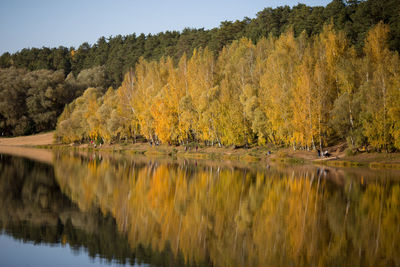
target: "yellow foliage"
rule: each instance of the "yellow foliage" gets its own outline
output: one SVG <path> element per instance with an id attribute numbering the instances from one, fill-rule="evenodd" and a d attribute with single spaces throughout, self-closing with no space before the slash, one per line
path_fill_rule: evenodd
<path id="1" fill-rule="evenodd" d="M 153 61 L 139 60 L 134 70 L 127 72 L 121 85 L 116 92 L 110 90 L 102 97 L 96 89 L 90 88 L 67 109 L 60 118 L 57 128 L 58 138 L 66 142 L 100 138 L 107 142 L 116 139 L 134 139 L 140 134 L 150 141 L 168 143 L 184 143 L 194 141 L 204 141 L 226 145 L 272 144 L 315 149 L 325 147 L 331 140 L 351 138 L 351 144 L 370 144 L 380 149 L 400 148 L 400 142 L 400 98 L 398 90 L 400 70 L 398 53 L 389 50 L 386 43 L 389 27 L 381 23 L 368 32 L 364 49 L 365 57 L 359 58 L 342 31 L 335 31 L 332 23 L 324 26 L 321 33 L 311 38 L 305 32 L 296 37 L 292 28 L 277 38 L 260 39 L 256 45 L 251 40 L 243 38 L 225 46 L 216 57 L 207 48 L 194 50 L 191 59 L 184 54 L 175 65 L 171 57 Z"/>

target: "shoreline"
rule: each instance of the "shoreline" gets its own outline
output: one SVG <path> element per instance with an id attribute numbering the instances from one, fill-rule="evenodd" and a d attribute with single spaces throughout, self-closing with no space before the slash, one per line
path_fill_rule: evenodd
<path id="1" fill-rule="evenodd" d="M 112 153 L 117 153 L 129 155 L 141 155 L 151 157 L 167 157 L 200 160 L 235 161 L 245 163 L 267 163 L 308 164 L 321 165 L 335 167 L 366 167 L 374 169 L 400 169 L 400 153 L 393 153 L 363 152 L 350 156 L 346 156 L 346 153 L 342 150 L 335 152 L 331 152 L 333 148 L 326 148 L 332 155 L 325 158 L 319 158 L 316 151 L 294 150 L 290 148 L 281 148 L 275 149 L 264 147 L 241 148 L 227 147 L 203 147 L 193 148 L 186 150 L 184 146 L 172 146 L 166 145 L 152 146 L 147 143 L 138 143 L 134 144 L 118 143 L 119 144 L 105 145 L 100 147 L 96 147 L 87 144 L 77 145 L 70 145 L 58 144 L 39 146 L 35 146 L 39 148 L 69 150 Z"/>
<path id="2" fill-rule="evenodd" d="M 295 164 L 309 164 L 324 165 L 336 167 L 367 167 L 377 169 L 381 168 L 400 169 L 400 152 L 390 153 L 362 152 L 352 155 L 346 155 L 345 150 L 347 147 L 345 142 L 325 149 L 329 151 L 330 156 L 325 158 L 319 158 L 316 151 L 296 150 L 290 148 L 258 147 L 244 148 L 208 146 L 190 144 L 186 146 L 172 146 L 163 144 L 157 146 L 153 146 L 148 143 L 118 143 L 110 145 L 104 145 L 96 147 L 94 145 L 86 144 L 77 145 L 73 144 L 53 144 L 54 132 L 48 132 L 34 135 L 8 138 L 0 138 L 0 152 L 11 153 L 18 150 L 18 155 L 23 154 L 21 148 L 31 149 L 28 154 L 35 154 L 31 151 L 36 148 L 56 150 L 69 150 L 92 151 L 127 154 L 132 155 L 137 154 L 154 157 L 166 157 L 211 160 L 232 160 L 246 163 L 253 162 L 267 163 L 271 162 Z"/>

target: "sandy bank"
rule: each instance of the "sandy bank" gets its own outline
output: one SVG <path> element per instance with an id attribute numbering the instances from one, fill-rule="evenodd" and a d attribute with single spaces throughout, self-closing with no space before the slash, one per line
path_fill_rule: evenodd
<path id="1" fill-rule="evenodd" d="M 43 133 L 34 135 L 6 138 L 0 138 L 0 146 L 31 146 L 44 145 L 48 145 L 53 144 L 54 140 L 54 132 L 50 132 L 46 133 Z"/>

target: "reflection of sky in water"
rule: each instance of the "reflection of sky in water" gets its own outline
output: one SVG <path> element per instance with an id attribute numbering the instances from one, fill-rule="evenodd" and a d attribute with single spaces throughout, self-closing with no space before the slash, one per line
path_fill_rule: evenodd
<path id="1" fill-rule="evenodd" d="M 35 266 L 48 267 L 77 266 L 130 266 L 107 261 L 98 257 L 94 259 L 89 257 L 82 248 L 79 251 L 68 249 L 60 244 L 36 244 L 36 245 L 31 242 L 25 243 L 8 236 L 1 232 L 0 235 L 0 266 L 9 267 L 18 267 L 22 266 L 24 267 Z M 142 264 L 134 266 L 150 266 Z"/>

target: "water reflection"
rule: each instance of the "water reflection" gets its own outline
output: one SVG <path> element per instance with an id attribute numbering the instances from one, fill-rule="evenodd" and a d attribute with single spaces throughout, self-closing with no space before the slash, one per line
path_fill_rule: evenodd
<path id="1" fill-rule="evenodd" d="M 60 258 L 54 259 L 54 255 L 48 253 L 47 258 L 54 260 L 44 260 L 40 262 L 41 266 L 69 266 L 68 262 L 82 263 L 82 262 L 70 259 L 82 253 L 89 255 L 92 261 L 83 261 L 84 264 L 96 265 L 111 264 L 120 264 L 139 265 L 145 262 L 151 262 L 158 263 L 168 261 L 171 254 L 166 250 L 159 252 L 152 251 L 150 247 L 138 246 L 132 249 L 126 236 L 119 232 L 114 218 L 109 215 L 102 214 L 100 210 L 95 207 L 86 211 L 80 210 L 77 205 L 61 192 L 60 188 L 54 177 L 54 171 L 51 165 L 11 156 L 1 155 L 0 160 L 0 235 L 7 235 L 24 242 L 42 246 L 42 250 L 54 253 L 50 247 L 58 247 L 57 243 L 65 248 L 70 247 L 73 253 L 56 253 Z M 19 250 L 26 251 L 29 246 L 22 247 L 22 244 L 15 243 L 12 239 L 2 238 L 2 245 L 8 247 L 11 255 L 4 255 L 0 259 L 0 265 L 5 266 L 10 265 L 15 266 L 19 264 L 29 266 L 33 263 L 29 260 L 38 260 L 34 254 L 18 256 Z M 18 258 L 18 263 L 11 261 Z"/>
<path id="2" fill-rule="evenodd" d="M 235 164 L 227 162 L 212 162 L 164 159 L 152 159 L 136 156 L 56 153 L 52 165 L 20 158 L 2 155 L 0 159 L 0 231 L 17 239 L 37 244 L 53 244 L 68 245 L 78 254 L 84 251 L 91 257 L 104 259 L 109 263 L 133 264 L 144 263 L 159 266 L 285 266 L 289 265 L 304 266 L 312 265 L 333 266 L 351 265 L 362 266 L 400 266 L 400 171 L 381 171 L 301 166 L 279 166 Z"/>
<path id="3" fill-rule="evenodd" d="M 400 203 L 399 172 L 393 171 L 349 170 L 299 166 L 295 167 L 279 166 L 252 168 L 213 163 L 205 164 L 200 162 L 159 160 L 134 157 L 114 157 L 61 154 L 56 156 L 54 163 L 56 179 L 62 191 L 85 213 L 100 208 L 102 214 L 108 214 L 115 219 L 118 229 L 127 238 L 131 248 L 145 247 L 157 252 L 166 249 L 187 264 L 223 266 L 266 266 L 307 265 L 338 266 L 348 265 L 367 266 L 379 266 L 400 265 Z"/>

